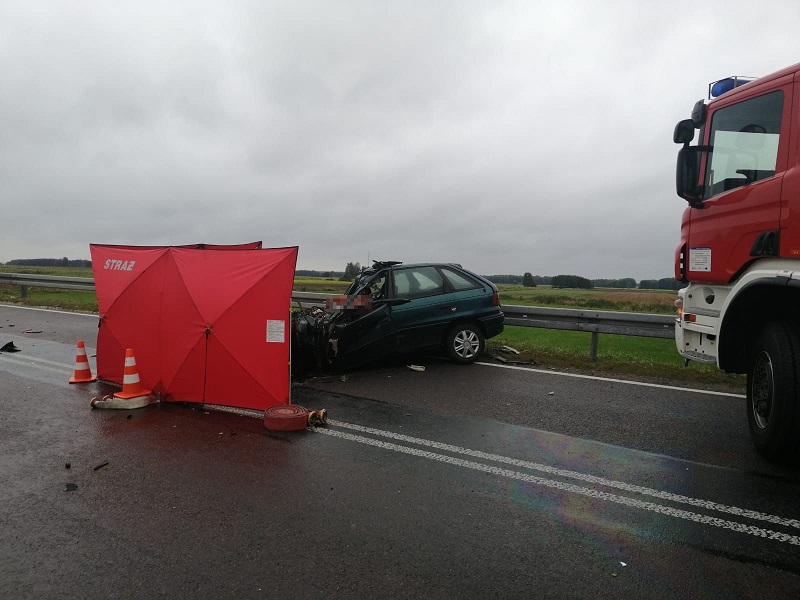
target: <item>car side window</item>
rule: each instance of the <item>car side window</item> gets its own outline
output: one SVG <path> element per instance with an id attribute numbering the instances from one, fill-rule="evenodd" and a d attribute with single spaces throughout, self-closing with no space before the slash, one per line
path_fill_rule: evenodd
<path id="1" fill-rule="evenodd" d="M 416 298 L 430 296 L 444 293 L 444 280 L 435 267 L 420 267 L 418 268 L 396 270 L 394 274 L 394 296 L 398 298 Z"/>
<path id="2" fill-rule="evenodd" d="M 461 291 L 471 289 L 476 289 L 481 287 L 477 282 L 467 277 L 448 268 L 442 268 L 440 270 L 452 287 L 454 291 Z"/>

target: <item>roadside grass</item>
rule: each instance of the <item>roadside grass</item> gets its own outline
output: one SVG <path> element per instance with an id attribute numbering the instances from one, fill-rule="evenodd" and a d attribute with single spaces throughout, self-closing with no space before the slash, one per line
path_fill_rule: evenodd
<path id="1" fill-rule="evenodd" d="M 673 340 L 603 334 L 599 336 L 597 361 L 589 361 L 591 333 L 507 326 L 503 334 L 488 341 L 489 353 L 511 360 L 534 360 L 543 368 L 567 369 L 619 378 L 635 378 L 726 389 L 743 393 L 745 385 L 745 376 L 721 373 L 715 367 L 694 363 L 684 366 L 683 360 L 678 354 Z M 590 290 L 554 289 L 549 287 L 525 288 L 520 285 L 499 285 L 503 304 L 515 304 L 670 314 L 674 312 L 675 292 L 656 290 Z M 29 287 L 28 298 L 22 299 L 18 286 L 0 286 L 0 303 L 95 313 L 99 310 L 94 292 Z M 299 291 L 341 293 L 350 284 L 335 279 L 302 277 L 295 279 L 293 289 Z M 49 275 L 92 277 L 91 269 L 52 267 L 11 267 L 0 265 L 0 272 L 19 272 Z M 520 356 L 500 352 L 498 348 L 504 344 L 522 352 Z"/>
<path id="2" fill-rule="evenodd" d="M 678 353 L 673 340 L 606 334 L 599 334 L 597 361 L 590 361 L 591 333 L 553 330 L 514 326 L 506 326 L 502 335 L 488 340 L 487 347 L 490 354 L 512 361 L 535 360 L 542 368 L 572 369 L 582 372 L 612 377 L 654 380 L 666 383 L 690 384 L 717 388 L 744 394 L 746 376 L 727 374 L 719 371 L 716 367 L 692 362 L 687 367 Z M 519 356 L 500 352 L 500 346 L 508 346 L 521 352 Z"/>
<path id="3" fill-rule="evenodd" d="M 23 306 L 49 308 L 72 311 L 98 313 L 98 305 L 96 296 L 94 292 L 41 288 L 28 288 L 28 298 L 21 298 L 19 287 L 15 286 L 1 285 L 0 290 L 0 303 L 11 304 Z"/>

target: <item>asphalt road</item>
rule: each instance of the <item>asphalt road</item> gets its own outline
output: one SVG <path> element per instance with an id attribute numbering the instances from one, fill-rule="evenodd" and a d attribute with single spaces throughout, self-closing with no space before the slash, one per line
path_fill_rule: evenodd
<path id="1" fill-rule="evenodd" d="M 432 357 L 415 357 L 427 370 L 410 372 L 402 361 L 336 377 L 309 379 L 292 387 L 294 403 L 329 410 L 330 427 L 295 433 L 267 433 L 257 415 L 226 413 L 204 407 L 165 403 L 130 412 L 89 410 L 88 399 L 111 389 L 100 383 L 70 385 L 77 339 L 84 339 L 92 355 L 97 317 L 0 306 L 0 346 L 12 340 L 22 352 L 0 355 L 0 485 L 4 498 L 0 515 L 0 597 L 5 598 L 609 598 L 787 598 L 800 596 L 800 470 L 764 463 L 751 449 L 741 397 L 491 365 L 455 366 Z"/>

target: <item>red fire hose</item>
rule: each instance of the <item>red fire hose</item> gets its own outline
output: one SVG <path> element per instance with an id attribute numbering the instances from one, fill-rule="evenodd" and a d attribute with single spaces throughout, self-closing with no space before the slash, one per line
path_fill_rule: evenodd
<path id="1" fill-rule="evenodd" d="M 309 411 L 302 407 L 295 405 L 276 405 L 266 409 L 264 413 L 264 424 L 265 428 L 271 431 L 297 431 L 306 429 L 308 425 L 308 419 Z"/>

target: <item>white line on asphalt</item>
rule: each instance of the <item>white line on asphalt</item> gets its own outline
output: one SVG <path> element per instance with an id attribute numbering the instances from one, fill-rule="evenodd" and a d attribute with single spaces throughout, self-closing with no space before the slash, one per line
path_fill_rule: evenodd
<path id="1" fill-rule="evenodd" d="M 19 365 L 62 374 L 69 374 L 73 372 L 69 365 L 41 359 L 35 359 L 36 363 L 30 360 L 17 359 L 6 355 L 0 355 L 0 360 L 12 363 Z M 39 364 L 41 363 L 47 363 L 55 366 L 49 366 L 46 364 Z"/>
<path id="2" fill-rule="evenodd" d="M 8 304 L 0 304 L 4 308 L 13 308 L 22 310 L 26 310 L 46 312 L 56 313 L 60 314 L 81 316 L 94 318 L 98 320 L 99 315 L 92 313 L 86 313 L 40 308 L 34 307 L 20 306 Z"/>
<path id="3" fill-rule="evenodd" d="M 685 496 L 627 483 L 523 460 L 484 452 L 424 439 L 329 419 L 331 425 L 405 442 L 501 463 L 595 484 L 649 496 L 678 503 L 688 504 L 696 507 L 730 514 L 755 520 L 760 520 L 788 527 L 800 528 L 800 520 L 791 519 L 709 501 Z"/>
<path id="4" fill-rule="evenodd" d="M 630 498 L 558 481 L 466 460 L 370 438 L 324 428 L 319 428 L 315 431 L 331 436 L 402 453 L 463 467 L 512 479 L 531 483 L 554 489 L 607 501 L 677 518 L 717 527 L 785 543 L 800 546 L 800 537 L 705 515 Z"/>
<path id="5" fill-rule="evenodd" d="M 554 371 L 524 367 L 520 366 L 496 364 L 479 362 L 473 364 L 491 367 L 531 372 L 542 374 L 562 376 L 575 378 L 642 386 L 687 392 L 697 393 L 739 398 L 745 398 L 746 395 L 730 393 L 697 389 L 666 385 L 611 378 L 596 376 Z"/>
<path id="6" fill-rule="evenodd" d="M 673 386 L 602 377 L 538 369 L 512 365 L 507 365 L 479 362 L 474 364 L 477 364 L 485 366 L 553 375 L 618 383 L 675 390 L 680 391 L 741 398 L 745 395 L 722 392 L 703 390 Z M 91 313 L 82 313 L 50 309 L 2 304 L 1 307 L 15 308 L 23 310 L 29 310 L 81 316 L 95 318 L 99 318 L 99 315 Z"/>

